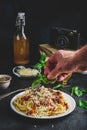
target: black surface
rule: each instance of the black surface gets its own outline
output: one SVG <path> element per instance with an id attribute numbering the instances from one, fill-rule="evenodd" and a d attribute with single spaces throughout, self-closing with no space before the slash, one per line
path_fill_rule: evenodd
<path id="1" fill-rule="evenodd" d="M 83 6 L 84 2 L 80 7 L 80 3 L 73 3 L 73 1 L 68 3 L 58 0 L 60 1 L 57 0 L 58 4 L 54 1 L 53 2 L 45 0 L 43 1 L 34 1 L 34 2 L 30 0 L 7 0 L 1 0 L 0 3 L 0 73 L 3 73 L 12 75 L 12 79 L 11 84 L 8 89 L 4 90 L 0 90 L 0 95 L 20 88 L 24 88 L 30 86 L 34 79 L 25 80 L 16 78 L 12 73 L 12 68 L 15 66 L 12 64 L 13 60 L 12 56 L 13 54 L 13 40 L 16 16 L 17 16 L 17 12 L 22 11 L 26 13 L 26 30 L 28 35 L 31 27 L 32 33 L 31 52 L 30 61 L 31 59 L 34 63 L 37 59 L 38 44 L 41 43 L 45 42 L 49 42 L 49 27 L 55 25 L 67 28 L 74 29 L 76 29 L 81 33 L 82 39 L 83 44 L 84 42 L 85 37 L 87 42 L 87 22 L 86 5 L 85 7 Z M 87 128 L 87 110 L 83 109 L 80 108 L 76 106 L 75 110 L 70 114 L 64 117 L 59 118 L 57 119 L 43 120 L 39 120 L 22 117 L 11 110 L 10 105 L 10 101 L 11 99 L 15 94 L 12 95 L 0 101 L 0 130 L 6 129 L 7 130 L 17 130 L 15 129 L 24 130 L 86 130 Z M 82 90 L 82 88 L 87 88 L 87 75 L 75 74 L 74 74 L 70 81 L 71 84 L 70 87 L 64 88 L 63 91 L 68 92 L 66 93 L 70 94 L 70 88 L 75 85 L 79 86 Z M 80 98 L 76 98 L 78 97 L 74 96 L 75 100 L 78 101 L 78 99 L 86 99 L 87 101 L 87 93 Z"/>
<path id="2" fill-rule="evenodd" d="M 0 101 L 0 130 L 6 129 L 7 130 L 25 129 L 26 130 L 86 130 L 87 128 L 87 110 L 80 108 L 77 105 L 74 111 L 68 115 L 67 116 L 55 119 L 45 119 L 37 120 L 39 119 L 34 119 L 23 117 L 15 113 L 10 107 L 10 101 L 11 99 L 15 94 L 12 95 Z M 30 86 L 34 79 L 28 79 L 30 80 L 16 78 L 12 73 L 12 65 L 10 66 L 5 66 L 5 65 L 0 67 L 0 72 L 9 74 L 13 77 L 12 78 L 11 84 L 8 89 L 4 90 L 1 90 L 0 88 L 0 95 L 1 95 L 8 92 L 15 90 L 19 88 L 24 88 Z M 72 86 L 79 86 L 81 89 L 86 88 L 87 88 L 87 75 L 75 74 L 73 74 L 73 75 L 69 82 L 70 86 L 62 89 L 62 91 L 66 92 L 66 93 L 70 94 L 70 90 Z M 86 99 L 87 101 L 87 94 L 84 94 L 81 98 L 75 97 L 77 96 L 73 96 L 76 101 L 76 102 L 80 99 Z"/>

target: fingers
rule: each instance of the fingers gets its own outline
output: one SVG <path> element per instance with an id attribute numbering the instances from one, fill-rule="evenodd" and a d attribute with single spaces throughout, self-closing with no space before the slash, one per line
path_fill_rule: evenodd
<path id="1" fill-rule="evenodd" d="M 59 73 L 56 67 L 54 67 L 56 68 L 52 70 L 47 76 L 48 79 L 54 79 L 58 77 L 59 74 L 60 76 L 60 71 Z"/>
<path id="2" fill-rule="evenodd" d="M 50 73 L 50 69 L 47 65 L 46 68 L 44 70 L 44 75 L 46 75 L 46 76 Z"/>
<path id="3" fill-rule="evenodd" d="M 67 74 L 65 73 L 63 73 L 58 76 L 58 81 L 63 81 L 67 76 Z"/>
<path id="4" fill-rule="evenodd" d="M 64 81 L 68 81 L 69 79 L 72 75 L 72 73 L 62 73 L 62 74 L 58 76 L 58 81 L 61 81 L 59 82 Z"/>
<path id="5" fill-rule="evenodd" d="M 49 61 L 51 60 L 49 59 L 46 64 L 46 67 L 44 69 L 44 75 L 48 76 L 47 75 L 51 72 L 51 64 L 53 64 Z"/>
<path id="6" fill-rule="evenodd" d="M 55 54 L 51 56 L 48 60 L 46 64 L 46 67 L 44 69 L 44 75 L 46 75 L 47 76 L 55 67 L 58 61 L 57 62 L 57 58 L 56 53 Z"/>
<path id="7" fill-rule="evenodd" d="M 60 52 L 59 51 L 57 52 L 49 58 L 46 64 L 46 67 L 44 69 L 44 73 L 46 76 L 50 74 L 49 73 L 55 68 L 56 64 L 58 64 L 58 63 L 62 58 L 62 56 Z"/>

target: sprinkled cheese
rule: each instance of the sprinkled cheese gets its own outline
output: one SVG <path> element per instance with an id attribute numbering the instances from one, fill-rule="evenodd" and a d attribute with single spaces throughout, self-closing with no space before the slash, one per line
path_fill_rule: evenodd
<path id="1" fill-rule="evenodd" d="M 29 68 L 22 68 L 24 69 L 19 69 L 18 72 L 20 75 L 25 76 L 35 76 L 40 72 L 38 70 Z"/>

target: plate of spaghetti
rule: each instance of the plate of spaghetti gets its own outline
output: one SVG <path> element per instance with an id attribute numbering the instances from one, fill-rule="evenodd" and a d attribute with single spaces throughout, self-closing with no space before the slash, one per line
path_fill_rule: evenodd
<path id="1" fill-rule="evenodd" d="M 42 119 L 50 119 L 57 118 L 65 116 L 69 114 L 74 110 L 76 106 L 76 102 L 75 101 L 71 96 L 66 93 L 59 90 L 56 90 L 42 86 L 41 86 L 37 88 L 32 88 L 30 87 L 29 89 L 19 93 L 12 98 L 10 102 L 10 105 L 13 111 L 22 116 L 31 118 Z"/>

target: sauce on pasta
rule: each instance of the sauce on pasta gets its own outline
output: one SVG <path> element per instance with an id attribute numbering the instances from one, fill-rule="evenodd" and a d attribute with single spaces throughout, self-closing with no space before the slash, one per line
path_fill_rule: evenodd
<path id="1" fill-rule="evenodd" d="M 27 115 L 37 117 L 52 116 L 57 115 L 63 113 L 64 113 L 69 109 L 69 105 L 63 96 L 61 91 L 60 90 L 56 90 L 49 88 L 43 87 L 45 86 L 40 86 L 42 87 L 31 89 L 33 88 L 29 88 L 29 90 L 26 90 L 24 94 L 16 98 L 13 103 L 17 111 L 19 111 Z"/>

